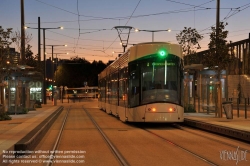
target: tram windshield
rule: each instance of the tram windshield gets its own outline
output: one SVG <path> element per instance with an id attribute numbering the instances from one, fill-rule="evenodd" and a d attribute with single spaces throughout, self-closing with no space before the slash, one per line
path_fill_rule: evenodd
<path id="1" fill-rule="evenodd" d="M 130 103 L 129 101 L 131 107 L 136 106 L 141 104 L 145 104 L 157 102 L 165 102 L 174 103 L 180 105 L 182 104 L 181 98 L 182 86 L 182 81 L 183 75 L 182 70 L 181 59 L 173 55 L 169 55 L 168 58 L 159 58 L 155 57 L 153 58 L 149 58 L 145 60 L 138 60 L 137 62 L 130 65 Z"/>

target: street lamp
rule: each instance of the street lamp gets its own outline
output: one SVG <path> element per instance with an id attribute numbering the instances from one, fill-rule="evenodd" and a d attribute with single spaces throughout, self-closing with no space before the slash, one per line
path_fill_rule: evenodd
<path id="1" fill-rule="evenodd" d="M 46 99 L 46 79 L 45 81 L 46 77 L 46 57 L 45 42 L 45 30 L 52 29 L 63 29 L 63 27 L 51 28 L 42 28 L 40 27 L 40 23 L 39 22 L 39 26 L 38 28 L 26 27 L 25 28 L 25 29 L 29 28 L 30 29 L 38 29 L 38 33 L 40 34 L 40 30 L 42 29 L 43 31 L 43 43 L 44 59 L 44 72 L 43 87 L 43 93 L 44 101 L 43 99 L 44 104 L 47 104 Z M 38 38 L 38 43 L 40 43 L 40 35 Z M 40 54 L 40 50 L 38 50 L 39 52 Z M 40 19 L 39 20 L 40 22 Z"/>
<path id="2" fill-rule="evenodd" d="M 170 29 L 162 30 L 145 30 L 135 29 L 135 32 L 145 31 L 146 32 L 152 32 L 152 42 L 154 42 L 154 32 L 159 32 L 166 31 L 171 32 L 171 30 Z"/>
<path id="3" fill-rule="evenodd" d="M 45 45 L 47 46 L 51 46 L 52 48 L 52 74 L 54 75 L 54 66 L 53 59 L 54 61 L 53 53 L 54 47 L 58 46 L 62 46 L 67 47 L 67 45 Z M 53 102 L 54 92 L 54 82 L 53 84 L 54 80 L 54 76 L 53 76 L 52 81 L 52 100 Z"/>
<path id="4" fill-rule="evenodd" d="M 120 38 L 121 44 L 124 50 L 123 49 L 124 53 L 126 48 L 127 47 L 130 33 L 131 29 L 133 29 L 133 27 L 129 26 L 115 26 L 114 28 L 117 30 L 119 38 Z M 126 36 L 127 36 L 127 38 L 123 38 Z"/>

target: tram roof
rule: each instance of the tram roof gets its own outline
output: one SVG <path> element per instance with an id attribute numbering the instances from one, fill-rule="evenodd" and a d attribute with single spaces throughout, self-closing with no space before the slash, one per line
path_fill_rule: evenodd
<path id="1" fill-rule="evenodd" d="M 181 55 L 178 57 L 182 58 L 182 52 L 181 45 L 177 44 L 173 44 L 168 42 L 142 42 L 144 43 L 139 43 L 134 45 L 125 51 L 121 56 L 117 57 L 117 59 L 108 66 L 99 74 L 99 78 L 102 78 L 106 76 L 107 72 L 110 73 L 112 73 L 118 70 L 118 68 L 122 68 L 127 66 L 129 62 L 130 62 L 144 56 L 145 55 L 154 54 L 156 51 L 156 49 L 160 49 L 161 47 L 165 45 L 168 49 L 169 53 L 177 55 Z"/>

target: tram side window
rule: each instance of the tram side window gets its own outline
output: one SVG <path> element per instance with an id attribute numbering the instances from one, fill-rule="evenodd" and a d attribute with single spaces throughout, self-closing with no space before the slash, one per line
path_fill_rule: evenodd
<path id="1" fill-rule="evenodd" d="M 100 85 L 99 90 L 100 88 L 99 97 L 99 101 L 105 101 L 105 79 L 103 79 L 99 81 L 99 87 Z"/>
<path id="2" fill-rule="evenodd" d="M 110 75 L 107 79 L 106 90 L 106 99 L 107 103 L 111 103 L 111 84 Z"/>
<path id="3" fill-rule="evenodd" d="M 129 75 L 130 79 L 129 84 L 129 103 L 130 107 L 138 106 L 139 104 L 139 92 L 140 94 L 139 86 L 140 88 L 139 83 L 140 71 L 138 65 L 136 64 L 134 64 L 130 66 L 130 71 Z"/>
<path id="4" fill-rule="evenodd" d="M 118 81 L 117 83 L 118 79 L 117 81 L 118 77 L 118 73 L 113 73 L 111 76 L 111 102 L 109 103 L 116 105 L 118 104 L 118 95 L 117 97 L 118 93 L 117 95 Z"/>
<path id="5" fill-rule="evenodd" d="M 120 78 L 119 83 L 119 105 L 122 106 L 126 106 L 127 104 L 127 79 L 128 81 L 127 76 L 127 68 L 124 68 L 120 70 L 119 73 Z"/>

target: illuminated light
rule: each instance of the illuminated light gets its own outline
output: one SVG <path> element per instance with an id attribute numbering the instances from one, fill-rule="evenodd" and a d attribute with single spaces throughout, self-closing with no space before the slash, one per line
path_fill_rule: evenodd
<path id="1" fill-rule="evenodd" d="M 10 87 L 10 91 L 16 91 L 16 88 L 12 87 L 11 89 Z"/>
<path id="2" fill-rule="evenodd" d="M 152 108 L 152 111 L 155 112 L 156 110 L 156 108 Z"/>
<path id="3" fill-rule="evenodd" d="M 36 88 L 30 88 L 30 92 L 38 92 L 42 90 L 43 89 L 38 87 Z"/>
<path id="4" fill-rule="evenodd" d="M 169 112 L 175 112 L 175 108 L 170 107 L 169 110 Z"/>
<path id="5" fill-rule="evenodd" d="M 159 56 L 163 57 L 168 55 L 167 51 L 165 50 L 159 50 L 158 53 Z"/>
<path id="6" fill-rule="evenodd" d="M 158 53 L 162 56 L 165 56 L 167 54 L 163 51 L 161 51 Z"/>

